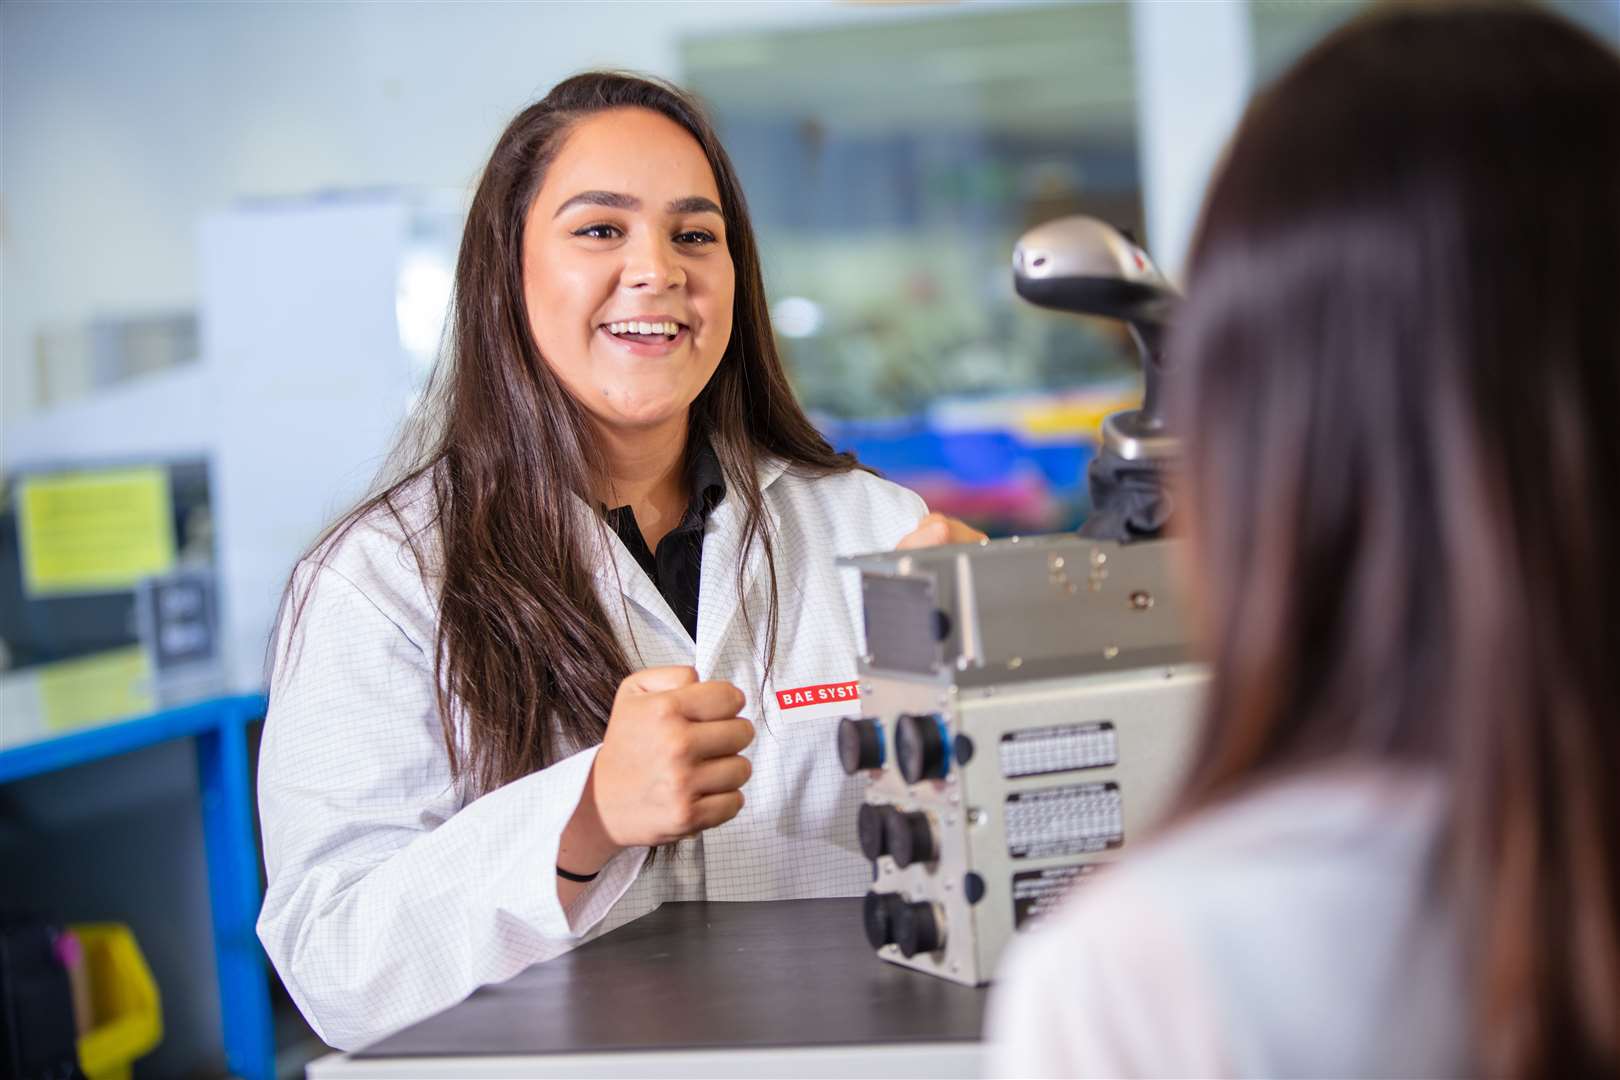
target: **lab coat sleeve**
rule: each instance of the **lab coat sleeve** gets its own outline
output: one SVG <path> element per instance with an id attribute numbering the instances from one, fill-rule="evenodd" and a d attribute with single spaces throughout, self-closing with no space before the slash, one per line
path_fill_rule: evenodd
<path id="1" fill-rule="evenodd" d="M 1015 939 L 996 974 L 987 1013 L 988 1075 L 995 1077 L 1218 1077 L 1232 1074 L 1232 1055 L 1224 1031 L 1218 1000 L 1198 962 L 1199 952 L 1167 910 L 1130 882 L 1113 880 L 1085 886 L 1056 914 Z"/>
<path id="2" fill-rule="evenodd" d="M 291 644 L 285 615 L 276 642 L 276 669 L 260 756 L 259 795 L 268 886 L 257 932 L 292 996 L 321 1038 L 338 1048 L 355 1049 L 455 1003 L 479 987 L 570 949 L 620 898 L 638 874 L 646 849 L 628 849 L 611 860 L 597 880 L 565 911 L 557 895 L 555 865 L 561 834 L 580 798 L 596 750 L 586 750 L 465 804 L 452 784 L 434 692 L 431 647 L 415 640 L 340 572 L 304 565 L 295 576 L 295 595 L 307 595 Z"/>

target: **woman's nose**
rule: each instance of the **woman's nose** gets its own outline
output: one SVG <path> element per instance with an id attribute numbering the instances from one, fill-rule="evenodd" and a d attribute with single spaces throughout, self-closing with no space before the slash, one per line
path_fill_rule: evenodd
<path id="1" fill-rule="evenodd" d="M 661 291 L 681 287 L 685 284 L 686 276 L 669 245 L 656 235 L 647 235 L 638 242 L 627 246 L 626 260 L 621 276 L 621 284 L 627 287 Z"/>

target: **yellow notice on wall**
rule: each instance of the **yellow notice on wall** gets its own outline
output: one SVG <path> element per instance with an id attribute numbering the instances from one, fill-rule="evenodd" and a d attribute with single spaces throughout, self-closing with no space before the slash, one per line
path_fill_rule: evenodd
<path id="1" fill-rule="evenodd" d="M 128 589 L 142 578 L 170 571 L 177 560 L 168 472 L 162 467 L 139 467 L 28 477 L 19 480 L 18 516 L 24 591 L 31 597 Z"/>
<path id="2" fill-rule="evenodd" d="M 126 719 L 151 712 L 155 708 L 150 661 L 142 646 L 130 647 L 46 665 L 39 669 L 39 696 L 44 728 L 53 731 L 64 731 Z"/>

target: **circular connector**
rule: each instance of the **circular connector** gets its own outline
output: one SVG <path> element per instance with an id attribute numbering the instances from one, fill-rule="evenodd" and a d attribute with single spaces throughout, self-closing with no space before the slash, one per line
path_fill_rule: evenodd
<path id="1" fill-rule="evenodd" d="M 865 802 L 858 811 L 857 830 L 861 849 L 866 858 L 874 861 L 890 851 L 887 833 L 887 817 L 893 808 Z"/>
<path id="2" fill-rule="evenodd" d="M 925 863 L 932 862 L 939 857 L 933 829 L 928 815 L 922 811 L 904 812 L 893 810 L 886 816 L 886 846 L 896 865 L 903 869 L 914 863 Z"/>
<path id="3" fill-rule="evenodd" d="M 906 906 L 905 901 L 898 894 L 869 891 L 863 900 L 863 922 L 866 936 L 872 948 L 878 949 L 895 941 L 895 926 L 900 910 Z"/>
<path id="4" fill-rule="evenodd" d="M 917 783 L 925 779 L 938 779 L 944 777 L 949 767 L 947 746 L 942 725 L 934 715 L 905 714 L 898 718 L 895 735 L 895 748 L 900 772 L 908 783 Z"/>
<path id="5" fill-rule="evenodd" d="M 921 952 L 936 952 L 944 946 L 944 932 L 931 903 L 925 902 L 903 903 L 893 916 L 893 938 L 903 956 L 910 958 Z"/>
<path id="6" fill-rule="evenodd" d="M 837 743 L 840 762 L 845 772 L 852 776 L 864 770 L 882 767 L 884 760 L 881 729 L 876 719 L 864 718 L 845 718 L 840 721 L 837 733 Z"/>

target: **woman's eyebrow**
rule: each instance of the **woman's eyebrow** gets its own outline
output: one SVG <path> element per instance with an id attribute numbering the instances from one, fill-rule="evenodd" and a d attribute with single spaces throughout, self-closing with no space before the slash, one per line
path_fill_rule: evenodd
<path id="1" fill-rule="evenodd" d="M 600 190 L 589 190 L 577 194 L 564 201 L 554 214 L 554 218 L 576 205 L 595 205 L 631 211 L 639 210 L 642 205 L 640 198 L 625 194 Z M 716 203 L 706 197 L 693 195 L 676 199 L 667 204 L 666 211 L 671 214 L 684 214 L 710 212 L 720 215 L 722 211 Z"/>
<path id="2" fill-rule="evenodd" d="M 624 194 L 599 190 L 589 190 L 577 194 L 564 201 L 554 214 L 554 218 L 576 205 L 595 205 L 632 211 L 641 209 L 641 201 L 636 197 Z"/>
<path id="3" fill-rule="evenodd" d="M 714 201 L 702 196 L 687 196 L 670 202 L 665 209 L 671 214 L 687 214 L 709 212 L 723 216 L 721 209 Z"/>

